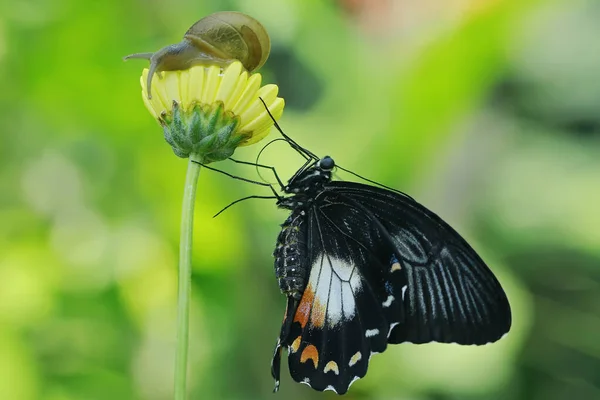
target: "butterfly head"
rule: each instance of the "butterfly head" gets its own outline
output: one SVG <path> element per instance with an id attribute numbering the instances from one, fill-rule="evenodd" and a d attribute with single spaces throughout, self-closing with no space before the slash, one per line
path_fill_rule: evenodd
<path id="1" fill-rule="evenodd" d="M 285 192 L 294 196 L 279 201 L 278 205 L 284 208 L 293 209 L 299 206 L 301 207 L 307 205 L 322 191 L 325 184 L 331 181 L 332 177 L 332 172 L 335 167 L 335 162 L 331 157 L 325 156 L 319 160 L 315 161 L 299 171 L 292 177 L 284 188 Z"/>
<path id="2" fill-rule="evenodd" d="M 335 162 L 330 156 L 326 156 L 319 160 L 318 164 L 317 164 L 319 169 L 323 171 L 332 171 L 335 166 Z"/>

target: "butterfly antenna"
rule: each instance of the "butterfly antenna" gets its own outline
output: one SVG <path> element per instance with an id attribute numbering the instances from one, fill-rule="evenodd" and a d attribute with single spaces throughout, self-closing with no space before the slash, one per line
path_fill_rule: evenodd
<path id="1" fill-rule="evenodd" d="M 301 154 L 306 158 L 307 157 L 317 161 L 320 159 L 315 154 L 304 148 L 297 143 L 287 135 L 283 131 L 279 124 L 271 113 L 263 99 L 259 97 L 260 100 L 263 104 L 268 114 L 272 120 L 276 128 L 287 142 L 289 143 L 292 148 Z"/>
<path id="2" fill-rule="evenodd" d="M 234 201 L 222 209 L 212 217 L 215 218 L 232 206 L 243 201 L 250 199 L 278 199 L 278 197 L 274 196 L 258 196 L 252 195 L 254 196 L 248 196 Z"/>
<path id="3" fill-rule="evenodd" d="M 360 175 L 354 172 L 344 168 L 336 164 L 336 167 L 352 175 L 370 183 L 377 185 L 384 188 L 402 195 L 411 199 L 414 200 L 412 197 L 405 193 L 393 188 L 375 181 L 371 180 Z"/>

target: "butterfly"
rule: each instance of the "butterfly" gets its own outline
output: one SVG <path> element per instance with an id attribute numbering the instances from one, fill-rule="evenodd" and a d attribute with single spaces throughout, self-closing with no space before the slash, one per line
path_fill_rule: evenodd
<path id="1" fill-rule="evenodd" d="M 275 393 L 279 388 L 282 350 L 287 350 L 290 375 L 293 379 L 320 391 L 331 390 L 339 394 L 345 394 L 352 383 L 366 375 L 371 356 L 385 351 L 387 345 L 408 342 L 417 344 L 433 342 L 481 345 L 497 341 L 509 331 L 511 326 L 511 309 L 503 288 L 481 258 L 459 234 L 438 216 L 406 194 L 385 186 L 332 180 L 332 175 L 336 167 L 334 159 L 328 156 L 320 158 L 297 144 L 280 130 L 286 141 L 307 160 L 282 189 L 285 196 L 278 196 L 277 207 L 291 211 L 278 236 L 274 256 L 275 273 L 280 289 L 287 297 L 286 311 L 273 356 L 271 369 L 275 384 Z"/>
<path id="2" fill-rule="evenodd" d="M 273 167 L 232 160 L 236 162 L 271 169 L 284 195 L 279 195 L 271 185 L 242 178 L 217 170 L 234 178 L 270 187 L 275 196 L 249 196 L 234 202 L 221 211 L 240 201 L 252 198 L 276 198 L 278 208 L 289 210 L 290 214 L 281 227 L 273 254 L 275 273 L 281 292 L 287 296 L 287 305 L 271 364 L 271 372 L 275 382 L 275 393 L 279 390 L 282 352 L 287 349 L 289 369 L 292 379 L 320 391 L 331 390 L 339 394 L 345 394 L 353 383 L 366 375 L 371 356 L 385 351 L 388 344 L 441 342 L 465 345 L 482 345 L 497 341 L 509 331 L 511 326 L 511 309 L 503 288 L 482 259 L 460 235 L 437 215 L 406 194 L 363 177 L 337 165 L 329 155 L 321 158 L 290 139 L 273 118 L 274 125 L 283 137 L 269 142 L 284 140 L 306 160 L 303 166 L 284 184 Z M 336 167 L 370 183 L 366 184 L 332 180 Z"/>

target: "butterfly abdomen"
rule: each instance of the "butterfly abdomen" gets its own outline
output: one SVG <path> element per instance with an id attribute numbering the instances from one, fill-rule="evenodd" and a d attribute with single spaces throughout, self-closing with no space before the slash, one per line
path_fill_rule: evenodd
<path id="1" fill-rule="evenodd" d="M 304 212 L 299 211 L 292 213 L 282 225 L 282 229 L 278 237 L 274 255 L 275 259 L 274 263 L 276 276 L 282 293 L 295 298 L 300 299 L 305 288 L 307 276 L 306 259 L 306 246 L 305 229 L 300 229 L 304 221 Z"/>

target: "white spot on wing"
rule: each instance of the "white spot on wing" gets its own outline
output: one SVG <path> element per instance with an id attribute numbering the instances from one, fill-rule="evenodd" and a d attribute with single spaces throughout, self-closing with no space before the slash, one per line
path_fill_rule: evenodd
<path id="1" fill-rule="evenodd" d="M 370 329 L 366 331 L 365 334 L 366 337 L 372 337 L 379 334 L 379 330 L 377 329 Z"/>
<path id="2" fill-rule="evenodd" d="M 390 295 L 389 295 L 385 302 L 382 303 L 382 306 L 387 308 L 388 307 L 392 304 L 393 300 L 395 299 L 394 296 Z"/>
<path id="3" fill-rule="evenodd" d="M 342 284 L 342 297 L 343 313 L 344 319 L 348 320 L 352 319 L 355 313 L 356 306 L 354 296 L 351 289 L 349 283 Z"/>
<path id="4" fill-rule="evenodd" d="M 396 271 L 401 270 L 401 264 L 400 266 L 399 262 L 396 262 L 391 265 L 390 272 L 392 272 Z"/>
<path id="5" fill-rule="evenodd" d="M 332 271 L 327 259 L 323 260 L 320 256 L 315 264 L 320 264 L 320 276 L 318 276 L 318 284 L 311 286 L 316 289 L 314 290 L 315 301 L 317 301 L 324 307 L 328 306 L 328 301 L 331 279 L 332 275 Z M 311 282 L 313 275 L 311 271 Z M 324 262 L 321 264 L 321 260 Z"/>
<path id="6" fill-rule="evenodd" d="M 362 286 L 362 282 L 361 277 L 357 270 L 355 270 L 350 279 L 350 285 L 355 294 L 361 291 Z"/>
<path id="7" fill-rule="evenodd" d="M 405 285 L 401 288 L 402 294 L 401 292 L 402 296 L 402 300 L 404 300 L 405 296 L 405 293 L 407 289 L 407 285 Z"/>
<path id="8" fill-rule="evenodd" d="M 350 280 L 354 270 L 354 266 L 343 260 L 333 257 L 329 257 L 329 260 L 331 260 L 331 264 L 333 269 L 340 279 L 344 281 L 348 281 Z"/>
<path id="9" fill-rule="evenodd" d="M 358 272 L 352 264 L 344 260 L 324 254 L 316 258 L 312 266 L 311 272 L 308 285 L 312 287 L 315 293 L 315 300 L 322 305 L 327 307 L 327 322 L 330 327 L 338 325 L 343 319 L 348 320 L 352 319 L 356 313 L 356 305 L 354 295 L 362 289 L 362 278 Z"/>
<path id="10" fill-rule="evenodd" d="M 350 383 L 349 382 L 348 389 L 349 389 L 351 385 L 355 382 L 361 378 L 357 376 L 356 375 Z"/>
<path id="11" fill-rule="evenodd" d="M 349 366 L 351 367 L 356 364 L 356 363 L 362 359 L 362 355 L 360 351 L 358 351 L 352 356 L 349 362 Z"/>
<path id="12" fill-rule="evenodd" d="M 337 392 L 333 386 L 331 385 L 327 386 L 324 390 L 324 391 L 328 391 L 328 390 L 332 391 L 337 394 Z"/>
<path id="13" fill-rule="evenodd" d="M 306 286 L 310 285 L 312 288 L 316 288 L 317 286 L 318 281 L 321 269 L 321 258 L 318 258 L 313 264 L 311 270 L 308 285 Z"/>
<path id="14" fill-rule="evenodd" d="M 325 373 L 330 372 L 328 371 L 333 371 L 335 375 L 339 375 L 339 368 L 336 362 L 334 361 L 329 361 L 326 365 L 323 371 Z"/>
<path id="15" fill-rule="evenodd" d="M 394 324 L 393 322 L 390 326 L 387 337 L 389 338 L 390 335 L 392 330 L 394 330 L 392 329 L 400 323 L 396 322 Z"/>
<path id="16" fill-rule="evenodd" d="M 342 283 L 334 274 L 331 280 L 331 286 L 329 294 L 329 301 L 327 305 L 327 321 L 330 328 L 338 324 L 341 320 L 343 316 L 342 295 Z"/>
<path id="17" fill-rule="evenodd" d="M 310 387 L 311 387 L 310 383 L 310 379 L 307 377 L 308 378 L 304 378 L 300 383 L 302 383 L 308 385 Z"/>

